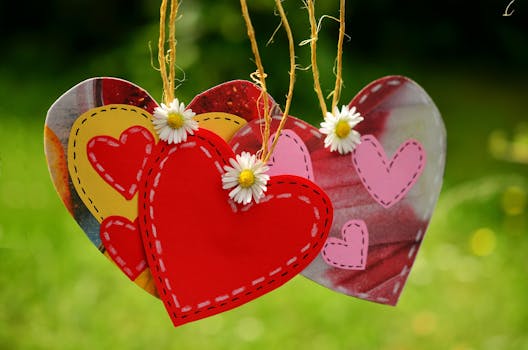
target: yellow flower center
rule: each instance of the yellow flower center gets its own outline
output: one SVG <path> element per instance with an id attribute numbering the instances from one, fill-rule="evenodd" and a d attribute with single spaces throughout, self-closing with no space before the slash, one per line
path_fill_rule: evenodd
<path id="1" fill-rule="evenodd" d="M 337 124 L 335 129 L 335 133 L 338 137 L 342 139 L 347 137 L 350 133 L 351 129 L 347 121 L 343 120 L 340 120 Z"/>
<path id="2" fill-rule="evenodd" d="M 241 171 L 238 178 L 238 181 L 241 187 L 246 188 L 248 188 L 252 186 L 255 182 L 255 178 L 254 174 L 251 170 L 247 169 L 246 169 L 242 171 Z"/>
<path id="3" fill-rule="evenodd" d="M 167 122 L 170 127 L 174 129 L 178 129 L 182 127 L 184 124 L 184 119 L 183 115 L 179 113 L 172 112 L 168 114 Z"/>

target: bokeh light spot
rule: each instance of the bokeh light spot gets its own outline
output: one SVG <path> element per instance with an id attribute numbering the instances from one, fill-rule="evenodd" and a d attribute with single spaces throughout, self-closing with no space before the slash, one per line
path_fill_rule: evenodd
<path id="1" fill-rule="evenodd" d="M 508 153 L 509 149 L 509 144 L 507 138 L 507 136 L 505 132 L 501 130 L 494 130 L 489 137 L 489 150 L 492 155 L 497 158 L 502 158 Z"/>
<path id="2" fill-rule="evenodd" d="M 491 254 L 495 250 L 496 244 L 496 236 L 493 230 L 489 228 L 480 228 L 473 233 L 470 240 L 470 247 L 473 254 L 477 256 L 487 256 Z"/>
<path id="3" fill-rule="evenodd" d="M 261 321 L 255 318 L 244 318 L 239 321 L 237 326 L 235 330 L 238 337 L 242 340 L 250 342 L 255 340 L 259 338 L 263 334 L 264 328 Z"/>
<path id="4" fill-rule="evenodd" d="M 427 335 L 431 334 L 436 330 L 437 324 L 437 319 L 434 313 L 427 311 L 418 313 L 413 319 L 412 322 L 412 328 L 416 335 Z"/>
<path id="5" fill-rule="evenodd" d="M 502 207 L 505 213 L 510 216 L 514 216 L 519 215 L 523 213 L 526 207 L 527 197 L 526 191 L 522 188 L 518 186 L 509 186 L 504 192 L 502 196 Z"/>

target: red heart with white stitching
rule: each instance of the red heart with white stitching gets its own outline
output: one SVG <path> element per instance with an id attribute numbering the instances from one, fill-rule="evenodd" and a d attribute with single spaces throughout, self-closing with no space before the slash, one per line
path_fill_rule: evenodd
<path id="1" fill-rule="evenodd" d="M 98 136 L 91 139 L 87 146 L 87 150 L 88 158 L 93 167 L 102 178 L 111 186 L 129 200 L 134 196 L 138 189 L 138 183 L 145 165 L 155 142 L 154 138 L 150 132 L 144 128 L 137 126 L 132 126 L 121 133 L 119 141 L 109 136 Z"/>
<path id="2" fill-rule="evenodd" d="M 319 253 L 327 237 L 333 216 L 331 203 L 324 192 L 308 180 L 295 176 L 277 176 L 270 179 L 266 196 L 259 203 L 240 206 L 229 200 L 228 192 L 222 189 L 221 177 L 223 168 L 234 155 L 227 143 L 213 133 L 200 129 L 184 143 L 176 145 L 158 144 L 149 160 L 141 186 L 139 221 L 147 258 L 156 282 L 158 291 L 175 326 L 216 314 L 234 308 L 258 297 L 282 285 L 304 269 Z"/>
<path id="3" fill-rule="evenodd" d="M 108 253 L 121 270 L 133 281 L 147 268 L 147 263 L 138 227 L 137 219 L 133 222 L 123 217 L 117 216 L 112 216 L 107 218 L 101 223 L 100 236 L 103 243 Z"/>

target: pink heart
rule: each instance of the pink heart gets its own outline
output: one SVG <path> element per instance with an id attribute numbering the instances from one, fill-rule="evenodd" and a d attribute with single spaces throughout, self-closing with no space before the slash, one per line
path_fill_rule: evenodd
<path id="1" fill-rule="evenodd" d="M 328 238 L 321 253 L 324 260 L 330 265 L 341 269 L 356 270 L 361 270 L 365 269 L 367 259 L 368 245 L 368 231 L 365 222 L 361 220 L 351 220 L 344 225 L 342 229 L 342 235 L 343 239 L 332 237 Z"/>
<path id="2" fill-rule="evenodd" d="M 290 130 L 285 130 L 281 133 L 274 152 L 268 164 L 270 167 L 269 175 L 287 174 L 300 176 L 308 179 L 312 181 L 314 180 L 311 158 L 308 149 L 300 137 L 294 132 Z M 270 146 L 275 137 L 275 133 L 270 140 Z"/>
<path id="3" fill-rule="evenodd" d="M 299 119 L 289 117 L 285 125 L 286 135 L 297 134 L 310 157 L 314 181 L 329 195 L 334 207 L 334 219 L 329 236 L 340 240 L 343 226 L 351 220 L 363 220 L 368 228 L 369 237 L 367 262 L 364 270 L 352 270 L 330 266 L 320 255 L 302 274 L 316 282 L 342 293 L 385 304 L 395 305 L 403 289 L 433 212 L 441 187 L 445 161 L 445 129 L 437 108 L 424 90 L 410 79 L 398 76 L 389 76 L 375 81 L 368 85 L 351 101 L 350 106 L 355 106 L 365 119 L 355 129 L 363 135 L 371 135 L 376 138 L 386 154 L 395 154 L 402 143 L 412 139 L 418 141 L 427 155 L 427 163 L 418 179 L 398 201 L 387 208 L 379 204 L 364 186 L 351 160 L 350 155 L 342 156 L 324 148 L 324 137 L 317 128 Z M 286 174 L 300 175 L 303 171 L 301 158 L 307 154 L 297 146 L 293 147 L 291 142 L 280 142 L 274 153 L 273 172 L 280 168 Z M 230 142 L 238 152 L 244 151 L 257 152 L 261 146 L 261 125 L 258 120 L 249 123 L 236 134 Z M 273 120 L 272 133 L 276 130 L 279 121 Z M 283 146 L 292 149 L 283 150 Z"/>
<path id="4" fill-rule="evenodd" d="M 355 149 L 352 154 L 352 161 L 358 174 L 363 184 L 367 190 L 377 202 L 386 208 L 391 207 L 402 199 L 417 181 L 424 168 L 426 159 L 426 155 L 420 143 L 415 140 L 409 140 L 402 144 L 389 162 L 385 152 L 377 139 L 371 135 L 361 136 L 361 143 Z"/>

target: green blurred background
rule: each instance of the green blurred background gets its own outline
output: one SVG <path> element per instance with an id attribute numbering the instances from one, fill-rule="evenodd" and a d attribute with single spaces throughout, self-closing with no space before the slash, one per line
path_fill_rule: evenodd
<path id="1" fill-rule="evenodd" d="M 442 112 L 448 132 L 448 153 L 444 188 L 427 235 L 398 306 L 394 308 L 346 297 L 298 277 L 282 288 L 250 304 L 221 315 L 174 329 L 161 303 L 131 283 L 95 249 L 63 207 L 49 180 L 42 145 L 44 117 L 53 101 L 78 82 L 93 76 L 117 76 L 142 86 L 158 99 L 162 92 L 158 74 L 151 66 L 148 43 L 157 41 L 159 2 L 144 0 L 53 0 L 44 2 L 1 2 L 0 7 L 1 46 L 0 65 L 0 349 L 451 349 L 528 349 L 528 214 L 528 120 L 525 106 L 528 102 L 528 1 L 516 0 L 510 8 L 516 10 L 510 18 L 501 16 L 509 1 L 430 2 L 412 1 L 348 1 L 344 77 L 343 103 L 347 103 L 363 85 L 386 74 L 402 74 L 411 77 L 428 91 Z M 184 1 L 178 28 L 178 64 L 186 78 L 176 93 L 186 102 L 203 90 L 230 79 L 247 79 L 254 68 L 238 1 Z M 279 23 L 271 0 L 249 0 L 272 95 L 283 104 L 287 86 L 287 47 L 282 30 L 266 48 L 265 44 Z M 321 32 L 319 57 L 324 91 L 332 91 L 337 23 L 325 19 Z M 311 72 L 300 70 L 291 113 L 313 123 L 320 118 L 317 102 L 311 88 Z M 308 37 L 308 25 L 301 1 L 285 1 L 297 44 Z M 319 0 L 317 13 L 338 16 L 338 1 Z M 308 67 L 308 47 L 296 47 L 300 66 Z"/>

